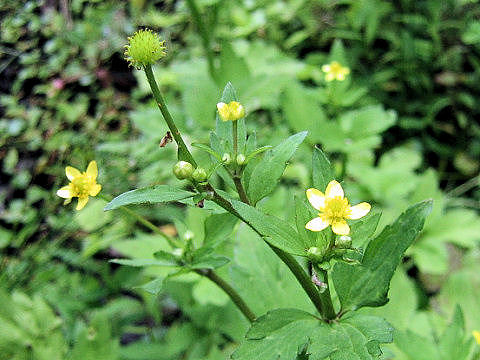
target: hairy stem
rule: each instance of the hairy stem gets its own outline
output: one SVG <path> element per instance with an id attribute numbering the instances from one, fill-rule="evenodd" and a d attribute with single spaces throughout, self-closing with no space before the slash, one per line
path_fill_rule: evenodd
<path id="1" fill-rule="evenodd" d="M 174 139 L 178 146 L 178 150 L 179 158 L 189 162 L 196 167 L 197 165 L 193 157 L 184 142 L 179 130 L 176 126 L 174 121 L 167 107 L 163 97 L 159 89 L 154 76 L 151 65 L 147 65 L 143 67 L 154 97 L 161 112 L 167 124 Z"/>
<path id="2" fill-rule="evenodd" d="M 335 318 L 336 316 L 331 297 L 329 280 L 328 278 L 328 274 L 327 270 L 321 269 L 320 268 L 320 273 L 322 277 L 323 282 L 327 284 L 327 287 L 324 292 L 320 294 L 321 302 L 322 302 L 323 314 L 324 318 L 331 320 Z"/>
<path id="3" fill-rule="evenodd" d="M 195 24 L 199 31 L 202 42 L 203 47 L 207 58 L 208 68 L 210 74 L 212 78 L 216 81 L 216 73 L 214 63 L 214 58 L 211 46 L 210 37 L 205 25 L 203 21 L 196 3 L 195 0 L 186 0 L 187 4 L 194 20 Z"/>
<path id="4" fill-rule="evenodd" d="M 213 270 L 209 269 L 204 269 L 200 270 L 196 270 L 197 273 L 208 278 L 223 290 L 227 294 L 237 307 L 249 321 L 249 322 L 253 322 L 256 318 L 256 316 L 248 306 L 239 294 L 224 280 L 216 274 Z"/>
<path id="5" fill-rule="evenodd" d="M 241 181 L 241 177 L 238 175 L 234 174 L 233 176 L 233 180 L 237 191 L 242 202 L 246 203 L 246 204 L 250 205 L 250 203 L 244 188 L 242 183 Z"/>

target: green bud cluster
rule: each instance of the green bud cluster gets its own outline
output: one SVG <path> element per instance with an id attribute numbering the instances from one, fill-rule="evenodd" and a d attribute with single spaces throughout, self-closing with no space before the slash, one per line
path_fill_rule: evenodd
<path id="1" fill-rule="evenodd" d="M 180 161 L 175 164 L 175 165 L 173 169 L 173 172 L 177 179 L 182 180 L 187 179 L 191 177 L 194 171 L 194 168 L 192 164 L 188 162 L 184 161 Z"/>

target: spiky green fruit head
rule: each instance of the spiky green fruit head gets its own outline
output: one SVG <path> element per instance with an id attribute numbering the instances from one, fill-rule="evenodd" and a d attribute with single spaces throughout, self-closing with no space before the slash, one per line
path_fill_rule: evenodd
<path id="1" fill-rule="evenodd" d="M 166 55 L 165 41 L 161 40 L 160 36 L 156 33 L 149 29 L 141 29 L 134 33 L 134 35 L 128 38 L 129 43 L 125 46 L 125 50 L 124 54 L 125 58 L 129 63 L 132 66 L 139 69 L 147 65 L 151 65 Z"/>

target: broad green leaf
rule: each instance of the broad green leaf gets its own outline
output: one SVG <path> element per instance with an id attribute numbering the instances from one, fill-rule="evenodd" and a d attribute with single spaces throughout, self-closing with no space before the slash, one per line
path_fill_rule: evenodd
<path id="1" fill-rule="evenodd" d="M 323 359 L 336 360 L 356 359 L 363 360 L 377 359 L 381 352 L 378 344 L 391 342 L 393 329 L 385 320 L 377 317 L 358 315 L 346 316 L 339 321 L 331 324 L 324 323 L 316 317 L 306 312 L 296 309 L 276 309 L 257 319 L 247 333 L 245 340 L 232 355 L 232 359 L 243 360 L 289 360 L 293 359 L 306 348 L 309 355 L 309 360 L 319 360 Z"/>
<path id="2" fill-rule="evenodd" d="M 293 131 L 299 132 L 302 131 L 307 130 L 309 135 L 308 140 L 311 143 L 317 143 L 321 141 L 324 130 L 322 124 L 326 122 L 326 116 L 322 108 L 319 104 L 315 96 L 311 96 L 304 88 L 293 83 L 286 88 L 282 98 L 282 107 L 285 114 L 285 117 Z"/>
<path id="3" fill-rule="evenodd" d="M 374 214 L 370 214 L 364 218 L 352 224 L 351 229 L 351 235 L 354 248 L 355 247 L 365 248 L 373 235 L 378 225 L 381 215 L 379 212 Z"/>
<path id="4" fill-rule="evenodd" d="M 313 187 L 323 192 L 324 192 L 329 182 L 335 179 L 334 172 L 331 164 L 329 160 L 323 152 L 316 146 L 313 153 L 312 162 L 312 167 Z"/>
<path id="5" fill-rule="evenodd" d="M 210 256 L 205 256 L 198 259 L 194 259 L 192 263 L 187 265 L 189 268 L 194 269 L 215 269 L 225 265 L 230 261 L 227 257 L 215 255 L 208 255 Z"/>
<path id="6" fill-rule="evenodd" d="M 253 207 L 236 200 L 232 200 L 232 207 L 236 210 L 246 223 L 258 230 L 263 238 L 272 245 L 294 255 L 305 255 L 305 245 L 296 231 L 283 220 L 271 215 L 268 215 Z"/>
<path id="7" fill-rule="evenodd" d="M 205 228 L 205 239 L 203 245 L 208 247 L 215 248 L 223 242 L 228 239 L 231 234 L 233 230 L 235 225 L 239 221 L 236 217 L 229 213 L 225 213 L 221 214 L 214 214 L 210 216 L 206 219 L 204 224 Z"/>
<path id="8" fill-rule="evenodd" d="M 134 204 L 147 203 L 157 203 L 177 201 L 192 197 L 195 195 L 194 193 L 167 185 L 157 185 L 155 186 L 133 190 L 124 193 L 116 197 L 105 206 L 104 210 L 106 211 L 115 209 L 122 206 Z"/>
<path id="9" fill-rule="evenodd" d="M 431 211 L 432 201 L 424 201 L 409 208 L 391 225 L 385 227 L 383 231 L 373 240 L 369 243 L 361 264 L 354 266 L 343 263 L 336 263 L 332 275 L 333 281 L 342 306 L 343 311 L 357 309 L 364 306 L 382 306 L 388 301 L 387 295 L 390 282 L 394 272 L 407 248 L 411 245 L 423 227 L 426 217 Z"/>
<path id="10" fill-rule="evenodd" d="M 276 186 L 285 169 L 286 164 L 306 137 L 307 132 L 302 132 L 291 136 L 273 149 L 268 151 L 252 172 L 247 189 L 248 196 L 251 202 L 255 204 L 261 199 L 271 193 Z"/>
<path id="11" fill-rule="evenodd" d="M 242 297 L 247 299 L 249 305 L 256 314 L 262 314 L 277 307 L 293 307 L 307 311 L 315 311 L 313 305 L 289 269 L 257 234 L 245 224 L 241 224 L 235 234 L 235 243 L 233 264 L 230 268 L 232 284 Z"/>
<path id="12" fill-rule="evenodd" d="M 317 246 L 316 241 L 317 235 L 322 236 L 324 235 L 323 232 L 318 233 L 307 230 L 305 226 L 310 220 L 317 216 L 314 212 L 312 207 L 306 204 L 305 201 L 297 197 L 295 199 L 295 215 L 296 225 L 298 233 L 302 238 L 305 245 L 307 249 L 312 246 Z"/>

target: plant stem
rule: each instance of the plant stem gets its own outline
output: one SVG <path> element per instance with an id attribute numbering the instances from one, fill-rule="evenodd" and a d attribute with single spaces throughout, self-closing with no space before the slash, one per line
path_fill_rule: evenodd
<path id="1" fill-rule="evenodd" d="M 195 167 L 197 166 L 196 162 L 188 149 L 185 144 L 179 130 L 176 126 L 174 121 L 167 107 L 163 97 L 159 89 L 154 76 L 151 65 L 147 65 L 143 67 L 146 75 L 154 97 L 161 112 L 169 128 L 171 133 L 175 140 L 178 146 L 178 151 L 179 159 L 187 161 L 191 163 Z"/>
<path id="2" fill-rule="evenodd" d="M 212 79 L 217 80 L 215 68 L 214 63 L 214 59 L 210 41 L 210 37 L 208 32 L 202 19 L 197 5 L 194 0 L 186 0 L 187 4 L 189 8 L 195 23 L 199 31 L 202 40 L 202 44 L 207 58 L 208 67 L 210 75 L 211 75 Z"/>
<path id="3" fill-rule="evenodd" d="M 242 182 L 241 183 L 241 178 L 239 175 L 235 174 L 233 176 L 233 180 L 241 201 L 249 205 L 250 205 L 250 203 L 244 188 Z"/>
<path id="4" fill-rule="evenodd" d="M 235 120 L 232 122 L 232 126 L 233 144 L 233 160 L 235 164 L 237 164 L 236 161 L 236 160 L 238 153 L 238 127 L 237 120 Z M 235 168 L 236 169 L 238 167 L 236 166 Z M 236 173 L 236 171 L 235 169 L 235 173 Z"/>
<path id="5" fill-rule="evenodd" d="M 319 269 L 321 274 L 323 278 L 323 282 L 327 284 L 327 287 L 323 293 L 320 293 L 320 297 L 322 302 L 323 311 L 324 311 L 323 315 L 325 319 L 331 320 L 335 318 L 336 316 L 331 297 L 329 280 L 328 278 L 328 274 L 327 270 L 321 269 Z"/>
<path id="6" fill-rule="evenodd" d="M 224 280 L 216 274 L 213 270 L 209 269 L 201 270 L 196 270 L 197 273 L 208 278 L 223 290 L 230 298 L 238 308 L 249 321 L 249 322 L 253 322 L 256 318 L 256 316 L 244 301 L 240 295 Z"/>
<path id="7" fill-rule="evenodd" d="M 122 207 L 118 208 L 128 215 L 132 217 L 140 223 L 157 234 L 164 238 L 167 242 L 173 249 L 176 248 L 182 247 L 182 245 L 178 244 L 175 240 L 166 234 L 160 229 L 155 225 L 144 217 L 140 215 L 134 211 L 124 206 L 120 206 Z M 106 196 L 99 194 L 98 198 L 102 199 L 108 202 L 112 201 Z"/>
<path id="8" fill-rule="evenodd" d="M 237 121 L 233 121 L 232 124 L 233 146 L 233 161 L 236 163 L 233 174 L 231 174 L 237 191 L 242 202 L 246 203 L 246 204 L 250 205 L 250 203 L 242 183 L 241 180 L 241 172 L 238 168 L 237 158 L 238 152 L 238 125 Z"/>

